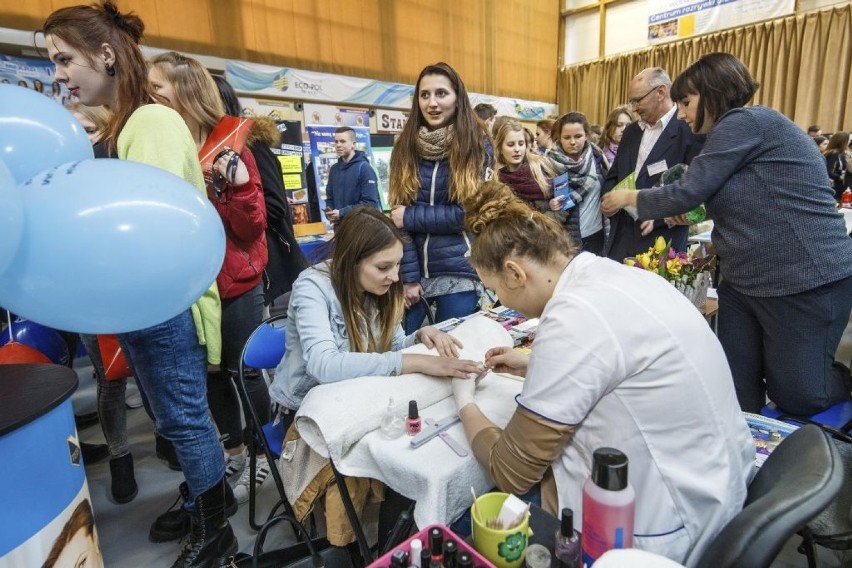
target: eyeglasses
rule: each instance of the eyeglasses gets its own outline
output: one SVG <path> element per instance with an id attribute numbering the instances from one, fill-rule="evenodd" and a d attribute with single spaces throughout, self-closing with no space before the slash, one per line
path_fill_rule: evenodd
<path id="1" fill-rule="evenodd" d="M 658 89 L 662 85 L 657 85 L 659 86 L 654 87 L 639 98 L 630 99 L 626 102 L 629 106 L 634 107 L 640 103 L 644 99 L 653 92 Z"/>

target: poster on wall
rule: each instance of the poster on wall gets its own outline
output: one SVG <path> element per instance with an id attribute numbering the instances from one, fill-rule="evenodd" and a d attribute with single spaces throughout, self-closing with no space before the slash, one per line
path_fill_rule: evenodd
<path id="1" fill-rule="evenodd" d="M 72 96 L 65 86 L 54 80 L 55 66 L 49 61 L 0 55 L 0 84 L 10 84 L 36 90 L 63 105 L 77 98 Z"/>
<path id="2" fill-rule="evenodd" d="M 379 186 L 379 194 L 382 208 L 385 212 L 390 210 L 388 194 L 389 186 L 389 173 L 390 159 L 393 147 L 376 147 L 372 149 L 372 161 L 377 174 Z"/>
<path id="3" fill-rule="evenodd" d="M 339 107 L 331 105 L 304 104 L 304 117 L 306 125 L 334 125 L 337 127 L 345 126 L 356 127 L 370 127 L 370 114 L 368 109 L 358 108 Z"/>
<path id="4" fill-rule="evenodd" d="M 794 12 L 795 0 L 648 0 L 649 12 L 648 37 L 650 44 L 657 44 L 716 31 L 789 15 Z"/>
<path id="5" fill-rule="evenodd" d="M 271 149 L 278 159 L 282 169 L 284 187 L 290 199 L 296 201 L 306 200 L 304 172 L 304 159 L 302 141 L 302 127 L 300 121 L 288 120 L 277 120 L 276 124 L 280 134 L 280 141 L 278 147 Z"/>
<path id="6" fill-rule="evenodd" d="M 339 126 L 308 125 L 307 130 L 310 142 L 312 163 L 317 182 L 317 188 L 319 196 L 319 203 L 321 211 L 325 208 L 326 190 L 330 168 L 337 163 L 339 158 L 334 149 L 334 132 Z M 365 152 L 371 164 L 375 164 L 371 147 L 369 128 L 364 127 L 352 127 L 356 134 L 356 150 Z M 323 213 L 323 221 L 327 220 Z M 380 187 L 380 196 L 383 193 Z"/>

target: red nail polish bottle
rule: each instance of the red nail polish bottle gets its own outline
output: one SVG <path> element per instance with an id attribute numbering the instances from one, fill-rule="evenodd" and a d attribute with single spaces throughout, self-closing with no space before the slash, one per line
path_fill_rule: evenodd
<path id="1" fill-rule="evenodd" d="M 421 432 L 422 426 L 422 422 L 418 412 L 417 402 L 414 400 L 409 401 L 409 409 L 408 416 L 406 419 L 406 431 L 409 436 L 413 436 Z"/>

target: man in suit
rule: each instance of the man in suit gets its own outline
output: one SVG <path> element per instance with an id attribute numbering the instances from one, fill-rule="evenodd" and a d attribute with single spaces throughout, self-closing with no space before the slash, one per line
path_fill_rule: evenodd
<path id="1" fill-rule="evenodd" d="M 626 126 L 615 160 L 606 177 L 601 192 L 606 193 L 631 173 L 635 173 L 637 189 L 653 187 L 659 181 L 661 174 L 674 165 L 682 163 L 688 164 L 699 152 L 703 142 L 692 134 L 688 125 L 676 117 L 677 109 L 670 96 L 671 79 L 663 68 L 647 68 L 632 79 L 628 92 L 628 104 L 641 120 Z M 661 234 L 677 251 L 686 251 L 688 226 L 671 223 L 685 219 L 654 220 L 639 223 L 621 209 L 610 218 L 610 231 L 604 249 L 604 255 L 619 262 L 647 250 Z"/>

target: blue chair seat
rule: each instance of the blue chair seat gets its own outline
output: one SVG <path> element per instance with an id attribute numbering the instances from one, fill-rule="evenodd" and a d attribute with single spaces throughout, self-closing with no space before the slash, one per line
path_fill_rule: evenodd
<path id="1" fill-rule="evenodd" d="M 263 425 L 262 428 L 267 443 L 270 451 L 276 459 L 280 457 L 280 452 L 283 446 L 283 442 L 285 437 L 285 429 L 283 420 L 279 420 L 276 424 L 274 421 Z"/>
<path id="2" fill-rule="evenodd" d="M 760 414 L 767 417 L 784 421 L 793 424 L 813 423 L 818 425 L 833 435 L 845 441 L 851 441 L 849 435 L 852 428 L 852 401 L 843 401 L 819 413 L 809 416 L 799 416 L 786 413 L 771 402 L 761 409 Z"/>

